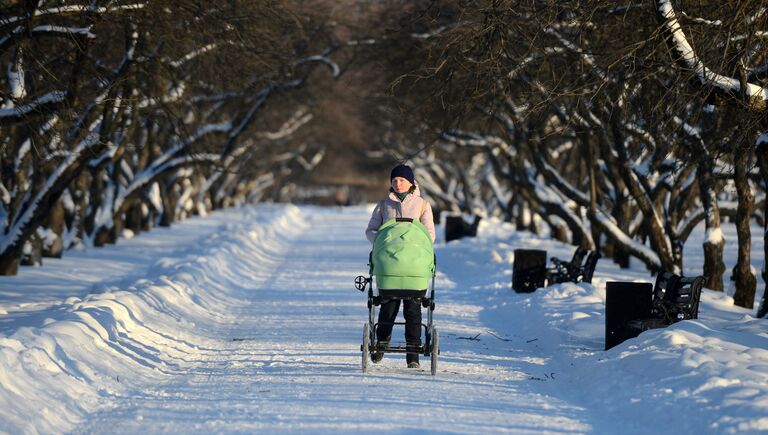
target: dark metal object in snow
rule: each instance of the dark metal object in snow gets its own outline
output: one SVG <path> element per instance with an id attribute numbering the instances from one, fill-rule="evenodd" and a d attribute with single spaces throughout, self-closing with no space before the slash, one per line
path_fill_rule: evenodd
<path id="1" fill-rule="evenodd" d="M 477 230 L 481 219 L 479 216 L 475 216 L 473 223 L 470 224 L 465 221 L 462 216 L 447 216 L 445 224 L 445 241 L 447 242 L 465 237 L 475 237 L 477 234 Z"/>
<path id="2" fill-rule="evenodd" d="M 651 307 L 653 287 L 652 283 L 622 282 L 606 282 L 605 332 L 605 349 L 607 350 L 621 343 L 626 340 L 637 336 L 639 332 L 629 327 L 630 320 L 647 318 L 651 316 Z"/>
<path id="3" fill-rule="evenodd" d="M 554 268 L 548 268 L 546 272 L 546 280 L 548 285 L 565 282 L 572 282 L 576 283 L 581 282 L 591 283 L 597 262 L 602 255 L 596 251 L 592 251 L 579 247 L 574 253 L 573 257 L 569 263 L 554 257 L 550 258 L 554 264 Z"/>
<path id="4" fill-rule="evenodd" d="M 701 292 L 706 279 L 702 276 L 686 277 L 667 272 L 659 273 L 653 287 L 648 283 L 609 282 L 606 286 L 606 350 L 630 338 L 638 336 L 641 332 L 651 329 L 662 328 L 683 320 L 697 319 Z"/>
<path id="5" fill-rule="evenodd" d="M 544 286 L 546 274 L 546 258 L 547 254 L 545 250 L 517 249 L 514 252 L 514 257 L 512 281 L 512 287 L 517 293 L 526 292 L 533 292 L 538 288 Z"/>

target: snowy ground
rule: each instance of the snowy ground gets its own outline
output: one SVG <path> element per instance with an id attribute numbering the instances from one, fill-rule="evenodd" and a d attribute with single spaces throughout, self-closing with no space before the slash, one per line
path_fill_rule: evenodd
<path id="1" fill-rule="evenodd" d="M 482 225 L 479 238 L 437 244 L 438 270 L 436 323 L 441 329 L 441 358 L 438 376 L 430 377 L 427 360 L 420 370 L 406 369 L 403 355 L 389 355 L 368 374 L 361 374 L 359 346 L 367 313 L 364 295 L 353 289 L 353 277 L 365 272 L 369 246 L 362 233 L 370 210 L 262 205 L 193 219 L 100 249 L 71 253 L 61 260 L 47 260 L 43 268 L 23 269 L 18 277 L 0 277 L 0 431 L 97 433 L 356 432 L 367 431 L 457 433 L 519 432 L 654 433 L 742 433 L 768 431 L 768 327 L 750 311 L 735 307 L 727 295 L 705 291 L 699 319 L 648 333 L 603 352 L 605 282 L 612 280 L 652 280 L 644 270 L 620 270 L 607 261 L 599 262 L 594 285 L 563 284 L 521 295 L 510 291 L 512 250 L 536 246 L 562 258 L 571 256 L 572 248 L 501 226 Z M 687 245 L 686 272 L 695 274 L 700 241 Z M 762 268 L 762 243 L 756 239 L 754 265 Z"/>

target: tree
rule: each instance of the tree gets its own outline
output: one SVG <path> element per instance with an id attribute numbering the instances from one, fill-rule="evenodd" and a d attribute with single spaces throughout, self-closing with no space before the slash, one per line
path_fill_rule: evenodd
<path id="1" fill-rule="evenodd" d="M 81 5 L 59 6 L 57 2 L 36 2 L 6 8 L 0 28 L 5 33 L 0 46 L 0 62 L 7 64 L 10 73 L 0 81 L 9 91 L 0 110 L 0 128 L 4 129 L 1 161 L 3 231 L 0 235 L 0 274 L 15 274 L 23 245 L 40 226 L 64 227 L 47 219 L 61 198 L 67 198 L 64 216 L 71 228 L 67 230 L 94 245 L 114 242 L 128 219 L 133 227 L 149 228 L 150 209 L 164 225 L 188 213 L 203 211 L 216 203 L 201 201 L 195 209 L 193 198 L 205 198 L 201 189 L 217 189 L 218 195 L 245 195 L 240 186 L 263 182 L 274 166 L 253 164 L 278 151 L 262 146 L 270 141 L 252 127 L 266 101 L 302 87 L 319 64 L 338 76 L 339 68 L 329 57 L 336 45 L 322 24 L 311 14 L 289 10 L 297 5 L 268 0 L 253 2 L 221 1 L 203 3 L 187 1 L 166 4 L 147 2 L 91 2 Z M 226 188 L 215 181 L 224 173 L 239 174 Z M 279 133 L 286 137 L 306 122 Z M 120 29 L 122 39 L 114 38 L 114 29 Z"/>
<path id="2" fill-rule="evenodd" d="M 754 166 L 756 137 L 764 130 L 764 57 L 759 32 L 766 15 L 758 1 L 733 5 L 720 2 L 684 3 L 688 13 L 679 15 L 669 1 L 623 6 L 610 2 L 549 2 L 474 1 L 425 5 L 423 37 L 412 51 L 423 62 L 395 80 L 397 98 L 406 110 L 419 111 L 449 144 L 482 149 L 496 179 L 507 180 L 507 189 L 523 194 L 517 196 L 554 229 L 565 224 L 575 244 L 593 243 L 621 260 L 628 253 L 644 262 L 651 269 L 682 270 L 682 245 L 702 220 L 706 227 L 704 271 L 712 288 L 721 289 L 723 269 L 720 216 L 735 216 L 739 222 L 740 258 L 736 274 L 737 304 L 751 307 L 750 294 L 754 295 L 754 280 L 749 281 L 749 220 L 765 218 L 752 204 L 758 178 L 748 170 Z M 737 206 L 731 205 L 721 191 L 729 182 L 736 186 Z M 477 159 L 459 159 L 459 171 L 474 171 Z M 484 197 L 486 207 L 511 194 L 503 191 L 498 195 Z M 507 213 L 512 220 L 522 209 L 510 202 Z M 695 30 L 691 39 L 682 28 L 680 16 Z M 444 196 L 445 187 L 430 182 Z M 762 204 L 764 192 L 758 192 L 757 204 Z"/>

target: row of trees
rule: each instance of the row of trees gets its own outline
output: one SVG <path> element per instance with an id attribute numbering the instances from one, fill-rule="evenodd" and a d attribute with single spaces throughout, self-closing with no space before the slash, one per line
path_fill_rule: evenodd
<path id="1" fill-rule="evenodd" d="M 750 221 L 766 226 L 768 170 L 766 26 L 768 11 L 760 2 L 650 0 L 619 5 L 612 1 L 471 0 L 359 2 L 332 2 L 332 18 L 307 14 L 306 10 L 322 10 L 325 2 L 216 0 L 209 2 L 90 1 L 77 5 L 43 0 L 19 3 L 0 10 L 0 60 L 6 73 L 0 76 L 0 224 L 0 274 L 14 274 L 25 245 L 44 240 L 49 256 L 76 242 L 98 245 L 114 241 L 124 228 L 138 231 L 207 210 L 259 199 L 287 170 L 312 170 L 326 154 L 309 129 L 327 135 L 344 129 L 316 123 L 303 86 L 311 76 L 338 77 L 355 60 L 350 89 L 365 105 L 357 114 L 370 143 L 416 164 L 422 185 L 440 208 L 503 217 L 535 231 L 547 226 L 556 237 L 589 248 L 598 248 L 624 266 L 633 256 L 652 270 L 682 270 L 684 243 L 702 222 L 706 230 L 703 271 L 709 288 L 723 290 L 723 216 L 737 222 L 739 253 L 734 273 L 737 305 L 752 307 L 757 283 L 750 266 Z M 316 86 L 314 98 L 334 99 L 335 90 Z M 349 27 L 329 29 L 347 18 Z M 331 58 L 349 58 L 341 68 Z M 388 83 L 395 98 L 384 95 Z"/>
<path id="2" fill-rule="evenodd" d="M 402 144 L 399 156 L 414 161 L 423 187 L 442 208 L 498 216 L 532 229 L 546 224 L 558 238 L 592 249 L 599 248 L 625 267 L 632 256 L 652 270 L 682 271 L 683 244 L 702 222 L 706 228 L 703 271 L 709 288 L 722 291 L 724 270 L 721 221 L 725 216 L 736 222 L 738 233 L 738 261 L 733 271 L 736 305 L 753 307 L 757 281 L 750 267 L 751 221 L 767 229 L 768 142 L 766 110 L 768 75 L 767 38 L 768 10 L 760 1 L 677 1 L 613 2 L 473 0 L 424 4 L 419 20 L 411 20 L 398 45 L 408 44 L 419 62 L 411 66 L 413 73 L 399 75 L 393 66 L 394 93 L 407 111 L 420 109 L 424 117 L 396 140 Z"/>
<path id="3" fill-rule="evenodd" d="M 323 156 L 323 148 L 310 142 L 295 146 L 287 140 L 314 118 L 297 92 L 318 68 L 336 77 L 342 72 L 330 57 L 337 45 L 321 20 L 292 8 L 291 2 L 226 0 L 157 2 L 112 0 L 69 2 L 39 0 L 17 3 L 0 10 L 0 100 L 0 275 L 15 275 L 24 250 L 41 243 L 45 255 L 59 256 L 64 248 L 79 243 L 98 245 L 114 242 L 124 229 L 141 232 L 155 225 L 166 225 L 189 214 L 258 199 L 286 171 L 312 169 Z"/>

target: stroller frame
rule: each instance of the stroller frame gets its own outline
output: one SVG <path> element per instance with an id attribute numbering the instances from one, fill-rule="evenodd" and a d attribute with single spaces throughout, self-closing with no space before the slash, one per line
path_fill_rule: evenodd
<path id="1" fill-rule="evenodd" d="M 373 352 L 392 353 L 417 353 L 431 358 L 431 375 L 435 375 L 437 371 L 439 348 L 439 339 L 437 327 L 433 323 L 433 313 L 435 306 L 435 274 L 433 273 L 429 288 L 423 291 L 411 290 L 379 290 L 380 295 L 374 296 L 372 272 L 369 268 L 369 275 L 356 277 L 355 286 L 359 291 L 363 292 L 367 289 L 368 322 L 364 324 L 363 333 L 363 342 L 360 347 L 362 354 L 362 370 L 365 374 L 369 366 L 369 358 Z M 420 300 L 422 307 L 428 308 L 427 323 L 421 323 L 420 327 L 424 329 L 425 342 L 417 346 L 412 345 L 394 346 L 381 342 L 377 339 L 376 332 L 379 326 L 385 324 L 376 322 L 375 307 L 391 300 Z M 405 322 L 395 321 L 386 325 L 405 325 Z M 369 256 L 369 267 L 373 261 Z"/>

